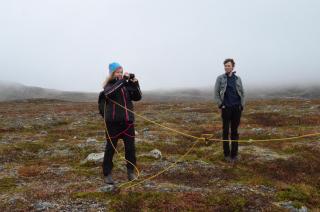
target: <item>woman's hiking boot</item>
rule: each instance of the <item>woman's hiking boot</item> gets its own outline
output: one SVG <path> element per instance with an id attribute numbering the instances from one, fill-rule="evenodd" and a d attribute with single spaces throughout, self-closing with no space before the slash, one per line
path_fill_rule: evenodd
<path id="1" fill-rule="evenodd" d="M 110 174 L 106 176 L 105 179 L 105 183 L 108 184 L 114 185 L 115 183 L 116 182 L 112 179 L 112 175 Z"/>
<path id="2" fill-rule="evenodd" d="M 135 180 L 136 178 L 137 180 L 137 176 L 135 175 L 133 170 L 128 169 L 127 172 L 128 176 L 128 180 L 131 181 Z"/>

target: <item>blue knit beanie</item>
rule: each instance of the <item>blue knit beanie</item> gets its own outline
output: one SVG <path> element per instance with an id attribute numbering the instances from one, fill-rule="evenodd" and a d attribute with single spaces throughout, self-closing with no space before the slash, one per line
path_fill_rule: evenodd
<path id="1" fill-rule="evenodd" d="M 118 63 L 114 62 L 110 64 L 109 65 L 109 73 L 110 75 L 119 68 L 123 67 Z"/>

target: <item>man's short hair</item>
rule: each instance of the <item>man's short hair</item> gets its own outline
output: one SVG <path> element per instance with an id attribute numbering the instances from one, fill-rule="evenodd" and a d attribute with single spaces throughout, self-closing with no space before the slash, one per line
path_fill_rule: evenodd
<path id="1" fill-rule="evenodd" d="M 235 66 L 235 63 L 233 59 L 231 58 L 227 58 L 229 59 L 225 59 L 223 64 L 225 65 L 226 63 L 231 62 L 233 67 Z"/>

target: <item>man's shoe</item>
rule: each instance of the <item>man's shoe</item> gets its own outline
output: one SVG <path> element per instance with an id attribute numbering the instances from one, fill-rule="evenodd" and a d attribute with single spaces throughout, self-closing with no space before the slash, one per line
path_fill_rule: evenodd
<path id="1" fill-rule="evenodd" d="M 111 174 L 110 174 L 106 176 L 105 179 L 105 183 L 108 184 L 114 185 L 115 183 L 113 179 L 112 178 Z"/>
<path id="2" fill-rule="evenodd" d="M 128 173 L 128 179 L 129 181 L 133 181 L 133 180 L 137 179 L 137 176 L 135 175 L 133 170 L 128 170 L 127 175 Z"/>

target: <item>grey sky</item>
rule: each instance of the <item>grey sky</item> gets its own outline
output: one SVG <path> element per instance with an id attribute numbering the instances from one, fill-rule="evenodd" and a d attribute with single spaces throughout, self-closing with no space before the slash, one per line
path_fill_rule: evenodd
<path id="1" fill-rule="evenodd" d="M 0 68 L 1 80 L 13 81 L 29 85 L 73 91 L 99 91 L 107 73 L 108 63 L 116 61 L 123 65 L 125 71 L 134 72 L 140 81 L 143 90 L 163 88 L 196 87 L 213 86 L 217 75 L 223 73 L 222 61 L 229 56 L 236 60 L 236 70 L 247 86 L 258 85 L 305 83 L 315 84 L 320 82 L 320 1 L 316 0 L 227 0 L 223 1 L 213 0 L 103 0 L 0 0 Z"/>

